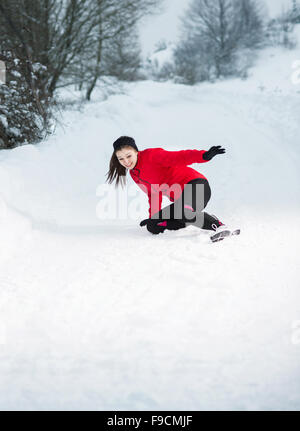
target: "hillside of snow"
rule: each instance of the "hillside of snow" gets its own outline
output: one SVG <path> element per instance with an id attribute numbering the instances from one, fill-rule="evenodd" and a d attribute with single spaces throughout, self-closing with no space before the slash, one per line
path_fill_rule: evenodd
<path id="1" fill-rule="evenodd" d="M 194 87 L 147 81 L 126 84 L 126 94 L 111 96 L 103 102 L 99 93 L 82 111 L 69 110 L 64 113 L 63 124 L 47 142 L 0 152 L 0 379 L 0 410 L 300 410 L 300 285 L 299 281 L 300 201 L 299 173 L 300 151 L 300 83 L 292 83 L 293 63 L 300 59 L 299 49 L 291 51 L 271 48 L 261 52 L 257 63 L 249 72 L 249 80 L 234 79 L 198 85 Z M 121 135 L 133 136 L 139 148 L 162 147 L 168 150 L 208 149 L 213 145 L 223 145 L 227 154 L 218 156 L 208 163 L 192 165 L 209 179 L 213 195 L 206 209 L 231 227 L 241 227 L 241 235 L 215 244 L 210 242 L 209 233 L 192 226 L 154 236 L 139 226 L 139 221 L 147 216 L 147 198 L 130 179 L 122 194 L 141 203 L 125 218 L 102 218 L 103 192 L 114 188 L 104 186 L 114 141 Z"/>

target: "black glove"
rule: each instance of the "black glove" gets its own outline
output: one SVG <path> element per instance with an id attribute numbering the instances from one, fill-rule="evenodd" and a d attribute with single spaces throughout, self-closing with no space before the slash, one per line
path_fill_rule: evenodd
<path id="1" fill-rule="evenodd" d="M 146 225 L 156 223 L 156 224 L 165 220 L 160 219 L 157 219 L 147 218 L 149 219 L 144 219 L 144 220 L 140 222 L 140 225 L 141 227 Z"/>
<path id="2" fill-rule="evenodd" d="M 148 219 L 150 218 L 146 219 L 140 222 L 140 225 L 141 227 L 147 225 L 147 224 L 150 219 Z"/>
<path id="3" fill-rule="evenodd" d="M 166 226 L 159 226 L 160 220 L 154 220 L 150 218 L 149 218 L 140 222 L 140 226 L 144 226 L 146 225 L 148 231 L 152 233 L 153 234 L 158 234 L 163 232 L 166 228 Z"/>
<path id="4" fill-rule="evenodd" d="M 221 148 L 220 144 L 219 146 L 214 146 L 212 147 L 207 151 L 203 154 L 203 159 L 208 161 L 209 160 L 210 160 L 218 154 L 222 154 L 225 153 L 225 149 Z"/>
<path id="5" fill-rule="evenodd" d="M 181 220 L 164 220 L 163 222 L 159 220 L 147 219 L 146 219 L 141 222 L 140 221 L 140 226 L 148 225 L 147 226 L 147 230 L 153 234 L 158 234 L 164 232 L 164 230 L 168 229 L 169 230 L 177 230 L 185 227 L 186 223 Z M 163 223 L 163 226 L 158 224 Z"/>

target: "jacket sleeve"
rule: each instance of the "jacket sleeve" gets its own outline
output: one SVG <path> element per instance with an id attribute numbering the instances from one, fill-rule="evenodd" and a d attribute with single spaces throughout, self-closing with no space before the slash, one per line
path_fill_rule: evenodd
<path id="1" fill-rule="evenodd" d="M 169 151 L 165 150 L 162 148 L 157 148 L 153 153 L 153 162 L 154 162 L 162 166 L 168 167 L 175 166 L 186 166 L 190 165 L 194 163 L 204 163 L 208 161 L 208 160 L 203 159 L 203 155 L 207 150 L 191 150 Z"/>
<path id="2" fill-rule="evenodd" d="M 148 193 L 149 209 L 149 217 L 150 219 L 153 215 L 161 210 L 162 200 L 162 193 L 160 192 L 153 192 L 152 190 L 152 193 Z"/>

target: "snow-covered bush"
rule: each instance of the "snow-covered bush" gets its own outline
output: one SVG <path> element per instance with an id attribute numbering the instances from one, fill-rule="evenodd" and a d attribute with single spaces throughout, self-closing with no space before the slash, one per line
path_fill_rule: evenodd
<path id="1" fill-rule="evenodd" d="M 34 143 L 39 141 L 45 137 L 49 131 L 50 124 L 49 103 L 49 98 L 42 90 L 41 86 L 36 85 L 37 80 L 45 73 L 45 69 L 42 65 L 35 63 L 28 69 L 28 61 L 15 58 L 11 51 L 2 52 L 0 56 L 0 60 L 4 62 L 6 67 L 6 82 L 0 85 L 0 149 L 11 148 L 28 143 Z"/>

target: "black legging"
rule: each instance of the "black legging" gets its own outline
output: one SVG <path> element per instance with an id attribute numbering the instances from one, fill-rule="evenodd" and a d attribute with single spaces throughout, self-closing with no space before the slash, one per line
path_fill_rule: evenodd
<path id="1" fill-rule="evenodd" d="M 158 220 L 158 223 L 167 221 L 165 228 L 179 229 L 187 226 L 188 225 L 193 225 L 205 230 L 215 230 L 221 223 L 217 218 L 203 211 L 211 197 L 211 190 L 208 181 L 203 178 L 197 178 L 190 181 L 186 184 L 180 197 L 173 203 L 163 208 L 157 213 L 152 216 L 151 219 Z"/>

